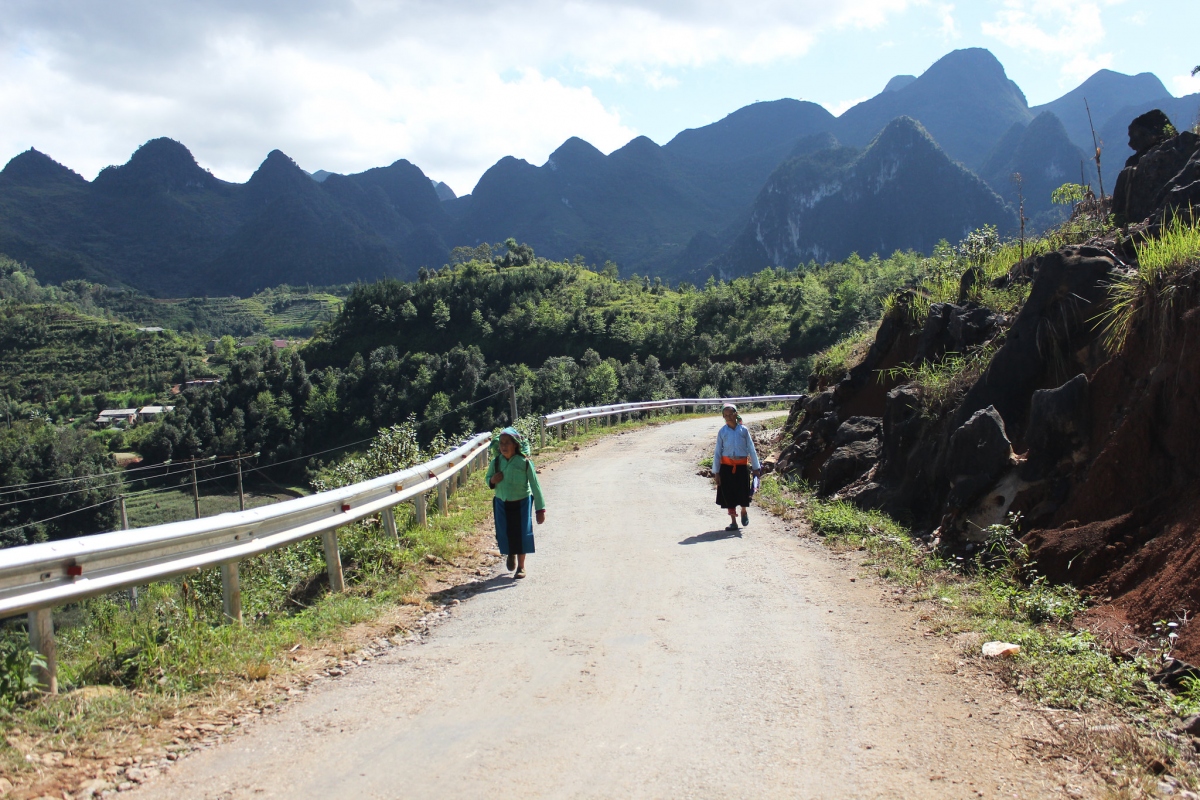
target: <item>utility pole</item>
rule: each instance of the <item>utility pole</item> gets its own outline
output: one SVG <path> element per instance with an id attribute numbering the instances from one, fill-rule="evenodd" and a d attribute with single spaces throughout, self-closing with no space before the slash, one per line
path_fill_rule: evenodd
<path id="1" fill-rule="evenodd" d="M 514 386 L 510 384 L 509 389 L 510 413 L 511 424 L 515 425 L 518 418 L 518 411 L 516 394 Z"/>
<path id="2" fill-rule="evenodd" d="M 196 461 L 194 458 L 191 462 L 191 475 L 195 513 L 195 519 L 200 519 L 199 498 L 198 491 L 197 472 Z"/>
<path id="3" fill-rule="evenodd" d="M 237 482 L 239 502 L 239 511 L 245 511 L 245 500 L 243 488 L 242 455 L 239 451 L 237 455 Z"/>
<path id="4" fill-rule="evenodd" d="M 128 530 L 129 526 L 125 494 L 121 493 L 118 497 L 121 525 L 121 530 Z M 138 590 L 136 586 L 132 586 L 128 590 L 129 603 L 131 608 L 137 608 Z"/>

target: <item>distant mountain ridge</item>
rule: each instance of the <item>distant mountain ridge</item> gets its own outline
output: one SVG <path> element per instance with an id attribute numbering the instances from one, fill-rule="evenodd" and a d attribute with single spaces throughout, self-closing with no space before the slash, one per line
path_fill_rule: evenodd
<path id="1" fill-rule="evenodd" d="M 1061 211 L 1049 205 L 1049 192 L 1062 182 L 1095 179 L 1085 97 L 1103 144 L 1106 189 L 1126 158 L 1125 128 L 1134 115 L 1159 106 L 1182 128 L 1191 125 L 1200 106 L 1200 95 L 1174 99 L 1154 75 L 1129 76 L 1103 70 L 1061 98 L 1033 109 L 990 51 L 975 48 L 950 52 L 919 76 L 894 75 L 881 93 L 835 117 L 818 104 L 788 99 L 751 104 L 707 126 L 683 131 L 661 146 L 643 136 L 606 155 L 578 137 L 566 141 L 540 166 L 507 156 L 488 169 L 470 194 L 459 196 L 405 160 L 349 176 L 319 170 L 309 175 L 281 151 L 272 151 L 246 184 L 224 182 L 204 170 L 181 143 L 161 138 L 146 143 L 123 165 L 106 168 L 91 183 L 35 149 L 16 156 L 0 173 L 0 250 L 31 265 L 46 282 L 77 278 L 127 285 L 161 296 L 248 293 L 281 282 L 324 285 L 393 276 L 411 279 L 420 266 L 440 267 L 453 247 L 518 238 L 545 256 L 564 260 L 580 253 L 591 263 L 615 260 L 624 272 L 699 280 L 719 265 L 723 271 L 810 254 L 900 246 L 924 247 L 933 231 L 957 230 L 957 225 L 917 215 L 908 238 L 894 236 L 888 216 L 867 213 L 869 197 L 857 211 L 844 192 L 820 205 L 843 240 L 811 227 L 813 239 L 752 254 L 745 237 L 750 220 L 765 221 L 764 186 L 797 186 L 830 170 L 844 170 L 901 117 L 910 118 L 936 146 L 941 160 L 926 155 L 896 162 L 932 170 L 925 180 L 909 172 L 898 185 L 921 187 L 947 181 L 983 215 L 967 214 L 973 221 L 1007 225 L 1017 201 L 1012 173 L 1021 172 L 1030 225 L 1050 224 Z M 946 169 L 943 160 L 976 173 L 1002 202 L 997 205 Z"/>
<path id="2" fill-rule="evenodd" d="M 724 258 L 716 262 L 723 273 L 738 274 L 770 265 L 841 260 L 855 252 L 865 256 L 909 249 L 928 252 L 941 239 L 957 241 L 973 229 L 989 222 L 1011 230 L 1014 220 L 1004 201 L 973 173 L 951 160 L 919 123 L 909 117 L 897 117 L 862 151 L 837 144 L 789 159 L 776 170 L 759 195 L 747 226 Z"/>

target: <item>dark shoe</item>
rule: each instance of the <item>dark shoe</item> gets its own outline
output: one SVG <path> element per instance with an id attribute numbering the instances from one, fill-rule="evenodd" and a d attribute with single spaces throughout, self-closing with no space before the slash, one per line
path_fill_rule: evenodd
<path id="1" fill-rule="evenodd" d="M 518 568 L 514 575 L 514 579 L 522 579 L 526 577 L 525 569 L 522 567 Z"/>
<path id="2" fill-rule="evenodd" d="M 747 510 L 743 510 L 741 516 L 741 523 L 743 527 L 749 526 L 749 518 Z"/>
<path id="3" fill-rule="evenodd" d="M 509 554 L 507 558 L 506 566 L 508 571 L 511 571 L 515 569 L 517 560 L 515 554 Z"/>
<path id="4" fill-rule="evenodd" d="M 725 531 L 733 532 L 737 532 L 740 530 L 738 525 L 736 521 L 731 521 L 730 525 L 725 528 Z"/>

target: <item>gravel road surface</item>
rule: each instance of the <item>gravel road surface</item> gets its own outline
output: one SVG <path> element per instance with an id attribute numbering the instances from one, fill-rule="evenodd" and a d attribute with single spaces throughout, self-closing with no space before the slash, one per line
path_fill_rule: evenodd
<path id="1" fill-rule="evenodd" d="M 421 644 L 404 645 L 337 680 L 320 683 L 285 711 L 214 748 L 193 755 L 136 794 L 156 798 L 299 798 L 654 797 L 929 798 L 1062 796 L 1064 779 L 1028 757 L 1022 736 L 1045 736 L 1042 719 L 965 674 L 948 642 L 927 636 L 914 614 L 884 600 L 888 587 L 864 577 L 854 558 L 836 556 L 783 522 L 757 512 L 742 536 L 727 535 L 709 481 L 696 476 L 697 462 L 709 449 L 719 421 L 715 416 L 608 437 L 544 469 L 549 514 L 522 582 L 498 571 Z"/>

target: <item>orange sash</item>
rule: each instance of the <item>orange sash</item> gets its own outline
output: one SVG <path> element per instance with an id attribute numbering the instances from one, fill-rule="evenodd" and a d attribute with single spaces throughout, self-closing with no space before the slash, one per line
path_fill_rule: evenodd
<path id="1" fill-rule="evenodd" d="M 733 471 L 736 473 L 738 466 L 744 466 L 748 464 L 748 457 L 737 458 L 721 456 L 721 465 L 729 465 L 733 467 Z"/>

